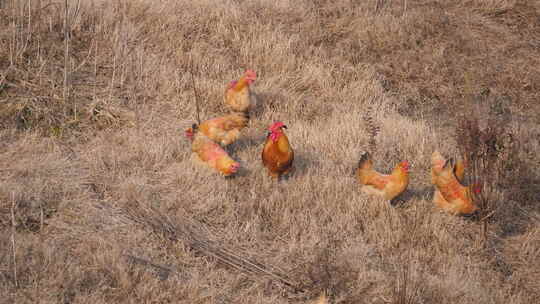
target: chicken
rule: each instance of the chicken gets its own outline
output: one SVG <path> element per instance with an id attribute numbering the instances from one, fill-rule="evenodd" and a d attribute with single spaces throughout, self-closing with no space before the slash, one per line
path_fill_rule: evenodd
<path id="1" fill-rule="evenodd" d="M 250 85 L 256 80 L 256 76 L 255 72 L 251 70 L 247 70 L 243 76 L 237 81 L 231 81 L 228 86 L 225 93 L 225 104 L 229 107 L 234 111 L 241 112 L 247 112 L 255 106 L 256 102 L 256 97 L 250 88 Z"/>
<path id="2" fill-rule="evenodd" d="M 270 126 L 269 131 L 270 131 L 266 139 L 262 153 L 262 161 L 264 165 L 268 170 L 269 175 L 279 179 L 283 174 L 287 174 L 291 169 L 294 161 L 294 151 L 290 145 L 287 137 L 282 128 L 288 128 L 281 122 L 275 122 Z"/>
<path id="3" fill-rule="evenodd" d="M 202 133 L 212 140 L 219 143 L 223 146 L 226 146 L 234 142 L 239 138 L 241 129 L 245 128 L 249 120 L 249 116 L 244 113 L 235 113 L 207 120 L 202 123 L 198 126 L 195 124 L 186 130 L 186 137 L 193 137 L 196 131 L 198 131 Z"/>
<path id="4" fill-rule="evenodd" d="M 437 175 L 442 171 L 446 161 L 442 155 L 438 151 L 434 151 L 431 158 L 431 181 L 435 186 Z M 451 205 L 443 196 L 439 190 L 436 186 L 435 191 L 433 197 L 433 202 L 440 208 L 451 213 L 455 213 Z M 458 160 L 453 168 L 453 174 L 459 183 L 463 182 L 466 164 L 464 160 Z"/>
<path id="5" fill-rule="evenodd" d="M 452 214 L 459 215 L 465 215 L 474 213 L 479 208 L 474 204 L 475 196 L 481 191 L 481 187 L 477 184 L 466 186 L 462 185 L 456 176 L 456 170 L 452 158 L 451 160 L 446 161 L 441 170 L 433 170 L 434 174 L 433 178 L 436 187 L 440 192 L 441 195 L 444 200 L 435 201 L 436 204 L 444 210 Z"/>
<path id="6" fill-rule="evenodd" d="M 401 161 L 389 175 L 382 174 L 374 170 L 373 167 L 372 161 L 368 152 L 365 152 L 361 157 L 356 170 L 356 174 L 359 182 L 362 186 L 362 191 L 368 194 L 379 196 L 391 201 L 393 200 L 405 191 L 409 183 L 409 163 L 406 161 Z"/>
<path id="7" fill-rule="evenodd" d="M 437 151 L 433 151 L 431 159 L 431 180 L 434 185 L 435 183 L 435 178 L 437 173 L 441 171 L 446 161 L 446 159 Z M 461 159 L 456 162 L 456 164 L 454 167 L 454 174 L 461 183 L 463 180 L 465 171 L 466 164 L 464 160 Z"/>
<path id="8" fill-rule="evenodd" d="M 200 132 L 196 132 L 195 134 L 188 134 L 186 131 L 186 135 L 192 142 L 192 151 L 197 155 L 200 160 L 210 167 L 218 171 L 225 176 L 230 176 L 237 172 L 240 166 L 238 162 L 234 161 L 221 146 L 210 139 Z"/>

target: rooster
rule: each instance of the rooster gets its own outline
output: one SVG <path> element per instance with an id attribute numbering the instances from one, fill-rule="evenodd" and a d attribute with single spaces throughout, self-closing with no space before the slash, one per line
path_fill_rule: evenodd
<path id="1" fill-rule="evenodd" d="M 442 198 L 437 200 L 435 196 L 434 198 L 435 203 L 444 210 L 452 214 L 459 215 L 466 215 L 471 214 L 478 210 L 477 206 L 474 203 L 475 196 L 480 193 L 481 189 L 478 183 L 477 184 L 466 186 L 462 185 L 458 179 L 458 175 L 463 173 L 456 173 L 456 166 L 453 165 L 453 160 L 451 159 L 445 162 L 441 169 L 432 170 L 434 183 Z"/>
<path id="2" fill-rule="evenodd" d="M 230 107 L 233 111 L 242 112 L 247 112 L 255 106 L 256 101 L 256 97 L 250 89 L 250 85 L 256 80 L 256 73 L 251 70 L 247 70 L 243 76 L 237 81 L 231 81 L 227 87 L 225 95 L 225 104 Z"/>
<path id="3" fill-rule="evenodd" d="M 442 156 L 440 152 L 434 151 L 431 158 L 431 180 L 433 184 L 435 184 L 435 180 L 437 173 L 441 171 L 446 161 L 446 159 Z M 463 182 L 466 164 L 465 160 L 459 159 L 456 163 L 454 167 L 454 173 L 457 179 L 461 182 Z"/>
<path id="4" fill-rule="evenodd" d="M 274 122 L 269 128 L 269 133 L 266 139 L 262 153 L 262 160 L 264 165 L 268 170 L 270 176 L 278 178 L 287 173 L 291 170 L 294 158 L 294 151 L 290 145 L 287 137 L 282 128 L 288 128 L 281 122 Z"/>
<path id="5" fill-rule="evenodd" d="M 186 131 L 186 137 L 192 141 L 192 151 L 197 155 L 199 159 L 210 167 L 218 171 L 225 176 L 230 176 L 237 172 L 240 166 L 239 163 L 233 160 L 222 147 L 201 133 L 197 132 L 195 134 Z"/>
<path id="6" fill-rule="evenodd" d="M 244 113 L 235 113 L 207 120 L 199 125 L 193 124 L 194 125 L 186 130 L 186 136 L 192 139 L 196 131 L 199 131 L 212 140 L 219 143 L 223 146 L 226 146 L 236 141 L 240 135 L 240 130 L 246 127 L 250 117 Z"/>
<path id="7" fill-rule="evenodd" d="M 437 176 L 442 170 L 446 162 L 446 160 L 438 151 L 434 151 L 431 158 L 431 180 L 434 185 L 436 185 L 436 180 Z M 433 198 L 433 202 L 440 208 L 444 210 L 452 210 L 452 206 L 450 204 L 443 196 L 436 186 Z M 453 168 L 453 173 L 456 178 L 458 182 L 462 183 L 464 179 L 465 170 L 466 164 L 464 160 L 460 159 L 456 162 Z"/>
<path id="8" fill-rule="evenodd" d="M 365 152 L 361 157 L 356 170 L 356 174 L 359 182 L 362 186 L 362 191 L 366 193 L 382 197 L 392 202 L 397 197 L 405 191 L 409 183 L 409 163 L 406 161 L 401 161 L 389 175 L 382 174 L 374 170 L 373 167 L 372 161 L 368 152 Z"/>
<path id="9" fill-rule="evenodd" d="M 442 170 L 446 160 L 438 151 L 433 151 L 431 159 L 431 180 L 432 184 L 436 185 L 436 180 L 437 176 Z M 433 197 L 433 202 L 440 208 L 444 210 L 448 210 L 452 208 L 449 203 L 445 199 L 437 187 L 435 187 L 435 191 Z M 459 159 L 456 163 L 453 169 L 453 172 L 458 182 L 463 182 L 465 170 L 465 163 L 463 160 Z"/>

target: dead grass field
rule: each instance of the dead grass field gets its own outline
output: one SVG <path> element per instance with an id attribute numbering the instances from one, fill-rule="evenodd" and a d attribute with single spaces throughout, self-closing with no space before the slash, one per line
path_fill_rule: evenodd
<path id="1" fill-rule="evenodd" d="M 324 290 L 332 303 L 534 303 L 540 296 L 540 156 L 540 1 L 516 0 L 422 1 L 231 0 L 127 1 L 70 0 L 66 18 L 64 1 L 0 1 L 0 285 L 1 303 L 310 303 Z M 454 135 L 458 116 L 470 114 L 471 102 L 483 104 L 477 116 L 508 120 L 514 143 L 508 154 L 506 174 L 498 186 L 497 212 L 490 220 L 489 240 L 483 242 L 479 221 L 440 213 L 431 202 L 433 191 L 429 177 L 430 156 L 435 148 L 452 157 L 458 152 Z M 225 112 L 222 101 L 225 85 L 249 67 L 259 74 L 254 87 L 261 100 L 242 139 L 228 150 L 243 166 L 236 178 L 226 179 L 194 163 L 183 130 L 195 120 L 195 99 L 190 81 L 191 65 L 202 100 L 202 119 L 211 118 Z M 368 148 L 369 135 L 362 117 L 370 104 L 374 120 L 381 128 L 374 157 L 379 170 L 388 170 L 405 158 L 412 164 L 411 185 L 397 208 L 361 193 L 352 173 L 360 153 Z M 285 122 L 296 156 L 294 174 L 282 182 L 271 181 L 261 165 L 260 154 L 268 125 L 276 119 Z"/>

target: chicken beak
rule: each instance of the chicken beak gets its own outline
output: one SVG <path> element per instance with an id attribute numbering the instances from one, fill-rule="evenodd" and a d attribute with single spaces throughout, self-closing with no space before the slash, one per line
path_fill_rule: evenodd
<path id="1" fill-rule="evenodd" d="M 281 127 L 287 129 L 287 127 L 288 126 L 284 125 Z"/>

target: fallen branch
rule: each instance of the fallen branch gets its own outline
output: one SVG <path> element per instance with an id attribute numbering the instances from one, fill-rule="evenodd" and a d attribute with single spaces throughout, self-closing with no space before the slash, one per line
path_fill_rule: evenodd
<path id="1" fill-rule="evenodd" d="M 142 205 L 135 203 L 127 209 L 127 217 L 140 224 L 151 228 L 155 233 L 163 235 L 172 241 L 183 243 L 192 249 L 204 255 L 214 259 L 249 276 L 262 276 L 269 277 L 278 281 L 297 292 L 304 292 L 298 283 L 293 282 L 284 274 L 271 269 L 271 267 L 262 264 L 238 254 L 237 253 L 242 251 L 236 248 L 232 249 L 225 248 L 225 246 L 217 243 L 210 238 L 209 232 L 203 224 L 191 218 L 187 217 L 178 218 L 174 221 L 154 208 L 145 209 Z"/>

